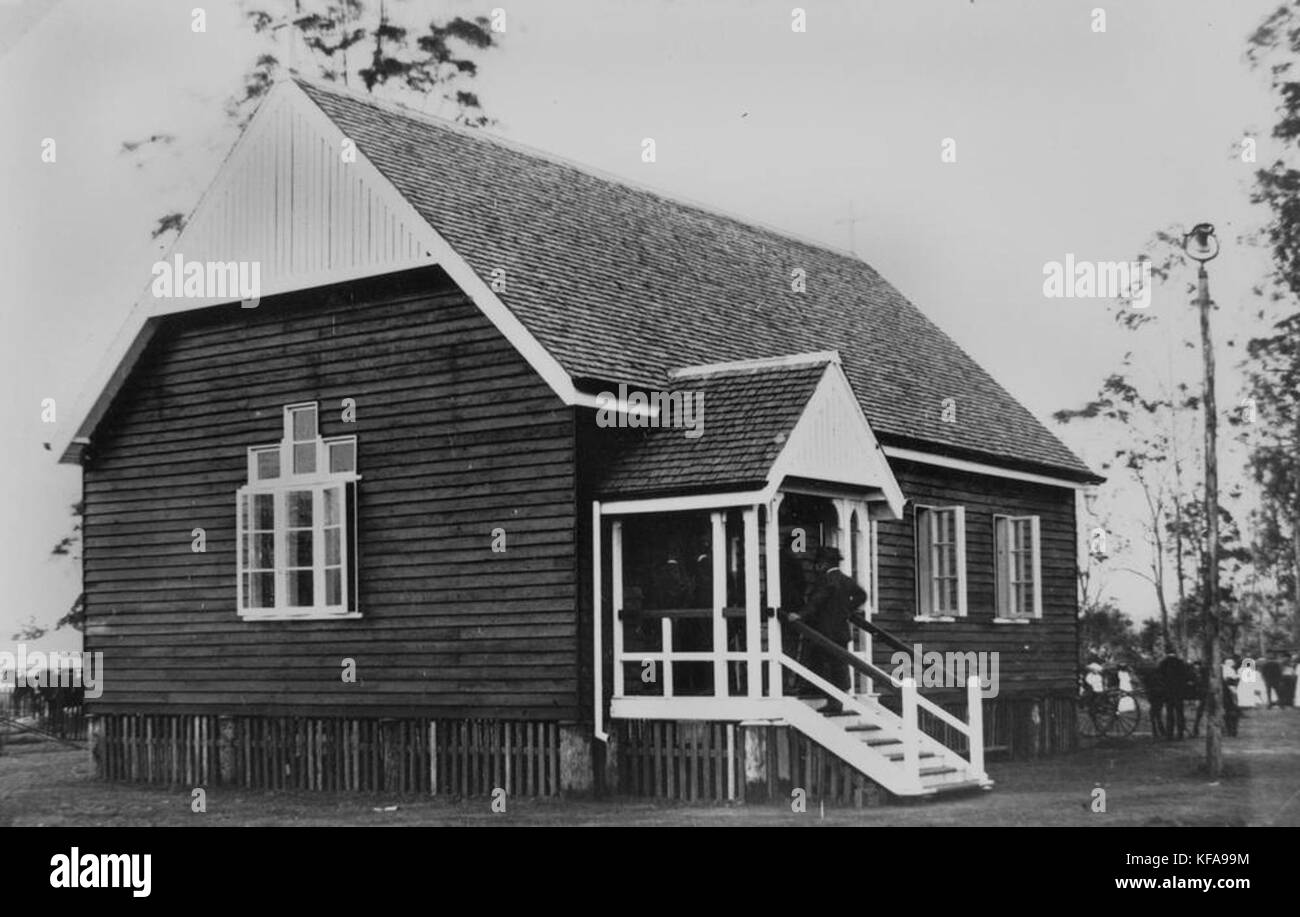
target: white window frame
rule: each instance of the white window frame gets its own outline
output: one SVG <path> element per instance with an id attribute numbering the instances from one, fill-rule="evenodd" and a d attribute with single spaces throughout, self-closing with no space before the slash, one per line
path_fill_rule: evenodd
<path id="1" fill-rule="evenodd" d="M 917 504 L 914 509 L 913 541 L 915 549 L 916 578 L 917 584 L 915 621 L 951 622 L 968 615 L 967 587 L 967 556 L 965 507 L 960 505 L 941 505 Z M 935 581 L 933 559 L 925 565 L 931 571 L 926 581 L 922 584 L 920 551 L 932 552 L 935 546 L 932 538 L 922 545 L 920 535 L 921 530 L 920 517 L 922 513 L 949 513 L 953 514 L 957 592 L 957 609 L 935 612 L 936 604 L 934 594 Z M 923 589 L 929 597 L 928 603 L 922 601 Z M 932 536 L 935 528 L 931 524 L 928 529 Z"/>
<path id="2" fill-rule="evenodd" d="M 247 454 L 248 483 L 238 489 L 236 498 L 237 612 L 241 618 L 256 620 L 346 619 L 362 617 L 358 601 L 353 601 L 357 548 L 355 484 L 362 479 L 356 472 L 358 457 L 356 436 L 322 437 L 319 433 L 319 403 L 305 402 L 286 405 L 283 410 L 283 434 L 279 443 L 248 447 Z M 245 593 L 245 551 L 244 504 L 260 493 L 273 497 L 274 567 L 274 608 L 248 607 L 249 596 Z M 312 536 L 313 606 L 288 605 L 288 493 L 308 491 L 312 496 Z M 326 490 L 336 489 L 339 495 L 340 604 L 324 605 L 326 575 L 324 506 Z M 293 412 L 308 408 L 316 410 L 315 437 L 299 440 L 295 444 L 315 443 L 314 471 L 301 474 L 293 474 Z M 348 443 L 352 448 L 352 470 L 329 472 L 330 446 Z M 277 449 L 281 468 L 277 477 L 263 479 L 258 476 L 258 455 Z"/>
<path id="3" fill-rule="evenodd" d="M 993 518 L 994 530 L 995 598 L 994 603 L 995 623 L 1023 623 L 1042 618 L 1041 524 L 1040 517 L 1036 515 L 995 514 Z M 1010 536 L 1016 523 L 1029 522 L 1032 587 L 1032 607 L 1026 611 L 1004 606 L 1002 600 L 1005 585 L 1005 593 L 1013 604 L 1015 600 L 1014 559 Z M 1008 539 L 1005 557 L 999 559 L 999 528 L 1005 524 Z"/>

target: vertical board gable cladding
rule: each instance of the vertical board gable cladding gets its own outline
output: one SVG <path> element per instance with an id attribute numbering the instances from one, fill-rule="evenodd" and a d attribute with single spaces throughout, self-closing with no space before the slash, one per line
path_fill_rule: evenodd
<path id="1" fill-rule="evenodd" d="M 173 249 L 188 261 L 259 261 L 264 291 L 269 294 L 302 288 L 314 279 L 380 274 L 429 262 L 426 225 L 378 177 L 358 153 L 350 161 L 344 158 L 343 132 L 306 106 L 295 104 L 290 90 L 273 94 L 193 214 Z"/>
<path id="2" fill-rule="evenodd" d="M 107 676 L 96 712 L 140 710 L 577 718 L 572 414 L 485 317 L 437 270 L 407 274 L 400 292 L 386 282 L 355 284 L 265 301 L 256 311 L 225 307 L 168 319 L 103 426 L 85 473 L 85 585 L 88 607 L 87 650 L 104 651 Z M 247 479 L 246 449 L 279 438 L 284 404 L 319 401 L 321 435 L 358 437 L 360 620 L 255 622 L 239 619 L 235 609 L 235 492 Z M 491 531 L 498 526 L 507 532 L 507 553 L 491 552 Z M 356 424 L 341 421 L 341 399 L 356 399 Z M 341 682 L 342 660 L 356 660 L 357 684 Z M 205 528 L 207 551 L 192 553 L 191 531 Z"/>

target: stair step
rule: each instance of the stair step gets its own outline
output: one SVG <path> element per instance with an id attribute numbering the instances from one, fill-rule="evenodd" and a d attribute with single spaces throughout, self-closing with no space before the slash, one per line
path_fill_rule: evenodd
<path id="1" fill-rule="evenodd" d="M 803 697 L 798 700 L 826 722 L 834 724 L 843 734 L 852 736 L 876 753 L 879 766 L 887 762 L 891 772 L 901 776 L 901 765 L 905 758 L 903 742 L 896 719 L 882 707 L 877 715 L 868 704 L 865 712 L 849 708 L 833 713 L 824 712 L 829 702 L 823 697 Z M 943 794 L 992 788 L 992 781 L 972 778 L 968 767 L 950 752 L 927 740 L 926 747 L 916 749 L 921 795 Z M 911 789 L 906 795 L 916 794 L 916 789 Z M 871 766 L 864 761 L 863 766 L 871 770 Z M 879 779 L 889 780 L 883 775 Z"/>
<path id="2" fill-rule="evenodd" d="M 921 778 L 929 777 L 951 773 L 957 773 L 959 769 L 948 765 L 933 765 L 929 767 L 920 767 L 919 774 Z"/>
<path id="3" fill-rule="evenodd" d="M 923 784 L 926 790 L 933 793 L 950 793 L 963 791 L 992 790 L 992 782 L 983 782 L 973 779 L 943 783 Z"/>
<path id="4" fill-rule="evenodd" d="M 891 745 L 902 745 L 901 740 L 893 736 L 876 736 L 872 737 L 861 738 L 860 741 L 870 747 L 875 748 Z"/>

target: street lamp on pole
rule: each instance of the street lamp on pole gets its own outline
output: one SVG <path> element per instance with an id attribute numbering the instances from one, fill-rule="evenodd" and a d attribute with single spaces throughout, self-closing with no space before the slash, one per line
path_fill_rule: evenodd
<path id="1" fill-rule="evenodd" d="M 1212 342 L 1210 316 L 1212 304 L 1208 289 L 1208 276 L 1205 264 L 1219 254 L 1219 244 L 1212 224 L 1199 223 L 1183 237 L 1183 247 L 1189 258 L 1198 262 L 1197 303 L 1199 314 L 1204 376 L 1203 404 L 1205 421 L 1205 479 L 1204 502 L 1207 529 L 1206 566 L 1203 589 L 1204 659 L 1209 671 L 1207 694 L 1205 701 L 1207 770 L 1210 779 L 1218 779 L 1222 770 L 1223 700 L 1219 637 L 1219 559 L 1217 453 L 1217 406 L 1215 390 L 1215 364 Z"/>

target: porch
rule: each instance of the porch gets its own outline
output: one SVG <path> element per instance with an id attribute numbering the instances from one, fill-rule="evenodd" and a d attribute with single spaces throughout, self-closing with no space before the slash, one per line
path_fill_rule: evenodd
<path id="1" fill-rule="evenodd" d="M 873 520 L 893 513 L 881 493 L 836 494 L 824 487 L 788 485 L 761 503 L 744 494 L 695 498 L 690 509 L 659 500 L 610 502 L 593 506 L 598 549 L 608 562 L 612 657 L 609 714 L 612 719 L 789 726 L 897 795 L 926 795 L 945 789 L 989 785 L 984 769 L 981 694 L 977 676 L 967 685 L 968 713 L 964 721 L 920 695 L 912 679 L 898 679 L 871 661 L 875 641 L 904 647 L 871 621 L 875 603 Z M 851 642 L 841 647 L 799 618 L 805 585 L 813 582 L 812 560 L 823 545 L 839 549 L 841 570 L 862 585 L 868 596 L 861 614 L 854 615 Z M 946 747 L 922 728 L 922 717 L 964 737 L 965 754 Z M 828 664 L 844 666 L 848 690 L 841 690 L 826 677 Z M 838 702 L 844 713 L 831 716 L 820 713 L 828 698 Z"/>
<path id="2" fill-rule="evenodd" d="M 898 678 L 872 663 L 875 642 L 910 651 L 871 621 L 877 604 L 876 521 L 901 518 L 903 496 L 834 356 L 817 354 L 766 362 L 682 370 L 680 379 L 706 391 L 713 424 L 727 429 L 722 437 L 689 439 L 667 430 L 635 440 L 617 455 L 592 510 L 596 734 L 604 738 L 606 709 L 611 720 L 788 725 L 862 774 L 899 796 L 928 795 L 943 789 L 990 785 L 984 769 L 981 695 L 977 676 L 967 683 L 968 714 L 963 720 L 921 696 L 912 680 Z M 822 546 L 839 551 L 838 567 L 866 592 L 865 602 L 844 646 L 828 639 L 798 616 L 817 575 L 813 561 Z M 962 737 L 960 753 L 935 737 L 940 732 Z M 756 399 L 765 398 L 771 417 L 755 411 Z M 823 714 L 829 700 L 843 713 Z"/>

